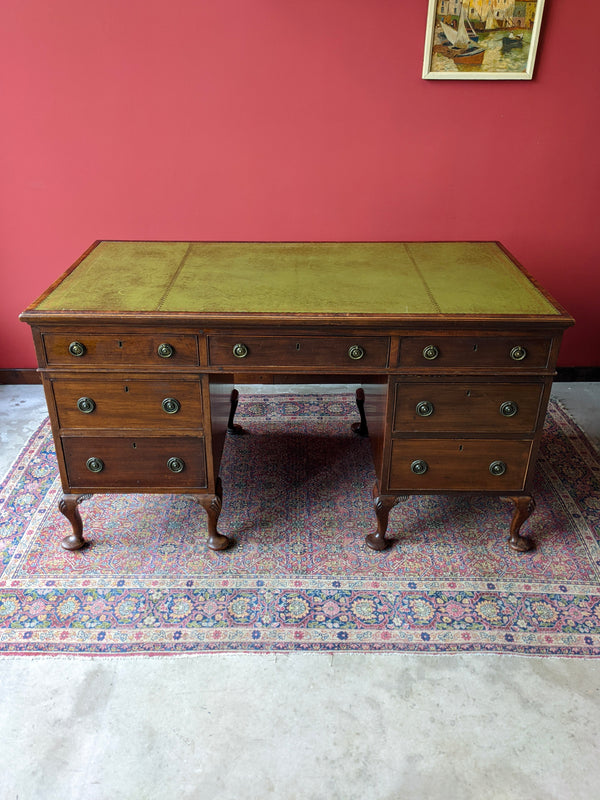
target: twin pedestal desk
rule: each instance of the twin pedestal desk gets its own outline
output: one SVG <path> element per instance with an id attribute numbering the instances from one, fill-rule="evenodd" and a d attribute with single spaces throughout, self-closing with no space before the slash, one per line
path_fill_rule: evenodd
<path id="1" fill-rule="evenodd" d="M 339 382 L 358 384 L 356 433 L 370 438 L 376 475 L 373 530 L 365 537 L 369 548 L 384 550 L 390 509 L 405 495 L 471 493 L 508 496 L 514 503 L 508 543 L 515 551 L 527 551 L 534 543 L 519 530 L 535 507 L 531 492 L 533 473 L 561 337 L 573 320 L 533 282 L 498 243 L 268 243 L 124 242 L 98 241 L 20 317 L 31 326 L 53 431 L 64 495 L 58 506 L 73 528 L 61 544 L 70 551 L 85 545 L 79 502 L 94 493 L 178 493 L 195 496 L 208 513 L 208 547 L 225 550 L 232 540 L 216 529 L 223 497 L 218 471 L 227 434 L 241 431 L 233 421 L 238 398 L 234 383 Z"/>

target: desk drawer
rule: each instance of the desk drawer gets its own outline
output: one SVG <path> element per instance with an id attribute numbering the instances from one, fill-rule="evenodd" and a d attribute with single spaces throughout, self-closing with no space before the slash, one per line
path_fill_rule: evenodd
<path id="1" fill-rule="evenodd" d="M 106 429 L 140 428 L 191 429 L 201 429 L 203 424 L 201 384 L 199 378 L 166 380 L 160 377 L 131 379 L 126 376 L 111 376 L 105 380 L 81 375 L 78 379 L 56 378 L 51 381 L 61 428 Z"/>
<path id="2" fill-rule="evenodd" d="M 167 369 L 171 367 L 195 366 L 199 364 L 197 337 L 193 335 L 172 335 L 168 333 L 130 334 L 91 334 L 80 331 L 65 334 L 59 333 L 45 334 L 43 338 L 48 366 L 103 366 L 114 368 L 124 365 L 137 366 L 153 365 L 161 369 Z"/>
<path id="3" fill-rule="evenodd" d="M 400 347 L 399 364 L 403 367 L 426 367 L 432 369 L 458 367 L 470 370 L 480 368 L 512 368 L 524 370 L 543 369 L 548 367 L 552 339 L 516 335 L 512 336 L 491 336 L 455 337 L 430 335 L 432 336 L 407 337 L 401 340 Z"/>
<path id="4" fill-rule="evenodd" d="M 532 443 L 528 441 L 459 439 L 395 439 L 392 444 L 389 486 L 392 491 L 406 492 L 463 491 L 489 491 L 508 492 L 519 491 L 524 488 Z"/>
<path id="5" fill-rule="evenodd" d="M 270 336 L 226 336 L 216 335 L 209 337 L 209 361 L 212 366 L 221 366 L 234 368 L 238 371 L 244 371 L 252 367 L 283 367 L 292 371 L 297 367 L 343 368 L 362 369 L 366 367 L 377 368 L 384 368 L 388 365 L 389 337 L 351 336 L 312 337 Z"/>
<path id="6" fill-rule="evenodd" d="M 204 488 L 207 484 L 206 456 L 204 439 L 200 437 L 67 437 L 61 439 L 70 487 L 78 488 L 159 488 L 176 490 L 182 488 Z"/>
<path id="7" fill-rule="evenodd" d="M 424 381 L 419 383 L 402 382 L 396 383 L 393 425 L 394 432 L 412 433 L 473 431 L 482 433 L 533 434 L 538 424 L 544 385 L 537 383 L 487 383 L 472 381 L 460 383 Z"/>

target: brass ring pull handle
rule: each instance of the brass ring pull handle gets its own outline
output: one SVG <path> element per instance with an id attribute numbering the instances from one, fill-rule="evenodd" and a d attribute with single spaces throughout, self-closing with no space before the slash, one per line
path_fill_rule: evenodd
<path id="1" fill-rule="evenodd" d="M 499 410 L 501 415 L 505 417 L 511 417 L 515 416 L 518 412 L 518 405 L 513 401 L 504 401 L 500 406 Z"/>
<path id="2" fill-rule="evenodd" d="M 501 476 L 505 474 L 507 470 L 507 465 L 502 461 L 498 461 L 491 462 L 489 469 L 490 473 L 494 476 Z"/>
<path id="3" fill-rule="evenodd" d="M 165 413 L 170 414 L 175 414 L 179 412 L 181 406 L 178 400 L 174 398 L 168 397 L 162 400 L 162 408 Z"/>
<path id="4" fill-rule="evenodd" d="M 86 462 L 86 466 L 89 471 L 93 473 L 100 473 L 104 468 L 104 463 L 101 458 L 94 457 L 90 457 Z"/>
<path id="5" fill-rule="evenodd" d="M 439 349 L 434 345 L 428 345 L 423 349 L 422 354 L 425 359 L 430 360 L 435 360 L 439 355 Z"/>
<path id="6" fill-rule="evenodd" d="M 527 355 L 527 351 L 525 347 L 521 346 L 516 346 L 511 349 L 510 354 L 510 358 L 516 361 L 521 361 L 525 359 Z"/>
<path id="7" fill-rule="evenodd" d="M 181 458 L 177 457 L 173 457 L 168 459 L 167 466 L 170 471 L 174 473 L 180 473 L 184 470 L 185 466 L 185 462 Z"/>
<path id="8" fill-rule="evenodd" d="M 239 358 L 243 358 L 247 357 L 249 351 L 248 350 L 247 346 L 242 343 L 238 343 L 233 346 L 232 350 L 234 357 Z"/>
<path id="9" fill-rule="evenodd" d="M 84 356 L 86 352 L 86 348 L 84 344 L 78 341 L 74 341 L 69 344 L 68 350 L 71 355 L 75 357 L 80 357 Z"/>
<path id="10" fill-rule="evenodd" d="M 350 359 L 355 360 L 359 360 L 363 358 L 365 354 L 365 350 L 359 345 L 352 345 L 348 351 L 348 355 Z"/>
<path id="11" fill-rule="evenodd" d="M 77 407 L 79 411 L 85 414 L 91 413 L 95 410 L 96 406 L 94 400 L 88 397 L 80 397 L 77 402 Z"/>
<path id="12" fill-rule="evenodd" d="M 159 357 L 164 358 L 171 358 L 174 354 L 174 350 L 173 346 L 168 343 L 160 343 L 157 349 L 157 353 Z"/>
<path id="13" fill-rule="evenodd" d="M 428 470 L 428 465 L 426 461 L 422 460 L 416 460 L 411 463 L 410 468 L 413 473 L 417 475 L 421 475 L 425 474 Z"/>
<path id="14" fill-rule="evenodd" d="M 422 417 L 427 417 L 433 414 L 434 410 L 434 405 L 429 401 L 420 401 L 416 406 L 416 414 Z"/>

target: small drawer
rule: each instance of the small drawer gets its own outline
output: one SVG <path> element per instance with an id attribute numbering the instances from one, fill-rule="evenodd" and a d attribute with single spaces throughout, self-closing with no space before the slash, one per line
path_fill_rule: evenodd
<path id="1" fill-rule="evenodd" d="M 145 335 L 141 334 L 88 334 L 80 332 L 63 334 L 53 333 L 45 334 L 43 338 L 47 361 L 50 366 L 103 366 L 114 368 L 124 365 L 141 366 L 153 365 L 162 369 L 173 367 L 195 366 L 199 364 L 197 336 L 191 335 L 174 335 L 163 333 Z"/>
<path id="2" fill-rule="evenodd" d="M 200 437 L 67 437 L 61 439 L 62 447 L 65 458 L 69 485 L 73 488 L 107 489 L 114 488 L 158 488 L 170 490 L 185 488 L 203 488 L 207 486 L 206 456 L 204 439 Z"/>
<path id="3" fill-rule="evenodd" d="M 394 405 L 393 430 L 401 433 L 458 432 L 468 430 L 484 433 L 533 434 L 538 424 L 544 386 L 538 383 L 486 383 L 474 381 L 458 383 L 435 381 L 401 382 L 396 384 Z"/>
<path id="4" fill-rule="evenodd" d="M 146 428 L 162 428 L 166 430 L 201 429 L 203 424 L 201 383 L 198 378 L 187 380 L 167 380 L 159 378 L 147 378 L 131 379 L 126 376 L 116 377 L 112 375 L 106 380 L 83 375 L 77 379 L 59 378 L 52 379 L 52 387 L 57 408 L 60 427 L 65 428 L 101 429 Z"/>
<path id="5" fill-rule="evenodd" d="M 430 370 L 457 367 L 469 369 L 486 368 L 544 369 L 548 367 L 552 340 L 548 338 L 535 338 L 528 336 L 453 337 L 432 335 L 425 337 L 407 337 L 401 340 L 399 355 L 399 365 L 403 367 L 422 367 Z"/>
<path id="6" fill-rule="evenodd" d="M 397 439 L 392 441 L 389 487 L 390 491 L 406 492 L 469 491 L 486 491 L 509 492 L 520 491 L 524 488 L 532 445 L 530 441 L 458 439 L 447 440 L 439 439 Z"/>
<path id="7" fill-rule="evenodd" d="M 296 367 L 351 368 L 384 368 L 388 365 L 389 337 L 349 336 L 338 337 L 243 336 L 237 337 L 216 335 L 209 338 L 209 360 L 211 365 L 231 367 L 240 372 L 244 372 L 253 367 L 284 367 L 293 371 Z"/>

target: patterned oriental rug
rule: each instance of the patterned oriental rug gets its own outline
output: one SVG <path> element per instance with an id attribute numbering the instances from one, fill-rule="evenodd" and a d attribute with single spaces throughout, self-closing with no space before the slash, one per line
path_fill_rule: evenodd
<path id="1" fill-rule="evenodd" d="M 562 408 L 551 404 L 537 473 L 536 510 L 521 531 L 533 535 L 539 547 L 529 554 L 515 554 L 505 545 L 513 504 L 491 497 L 412 497 L 391 510 L 389 534 L 397 540 L 389 550 L 377 554 L 365 546 L 364 536 L 376 528 L 370 490 L 374 481 L 369 442 L 352 434 L 348 425 L 357 418 L 353 395 L 255 396 L 241 399 L 237 417 L 249 434 L 228 439 L 222 467 L 224 502 L 219 528 L 237 539 L 233 549 L 218 554 L 206 548 L 206 515 L 198 503 L 179 495 L 96 495 L 80 506 L 90 547 L 75 553 L 63 551 L 59 541 L 71 529 L 56 507 L 61 494 L 53 445 L 47 421 L 35 434 L 11 470 L 0 492 L 0 653 L 8 654 L 156 655 L 234 651 L 486 652 L 563 656 L 600 656 L 600 455 Z"/>

